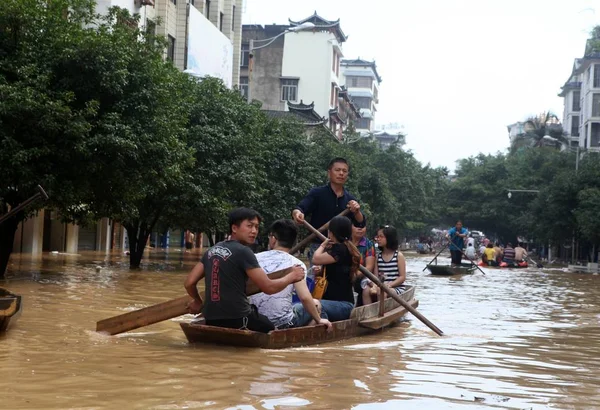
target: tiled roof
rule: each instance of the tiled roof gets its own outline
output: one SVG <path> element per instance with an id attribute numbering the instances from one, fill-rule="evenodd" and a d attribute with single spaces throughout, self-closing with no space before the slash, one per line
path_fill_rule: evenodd
<path id="1" fill-rule="evenodd" d="M 315 126 L 324 125 L 326 121 L 325 117 L 320 117 L 314 110 L 314 102 L 310 104 L 305 104 L 301 101 L 299 104 L 292 103 L 288 101 L 287 103 L 289 111 L 265 110 L 265 113 L 272 118 L 287 119 L 294 119 L 301 122 L 304 126 Z"/>
<path id="2" fill-rule="evenodd" d="M 333 29 L 339 42 L 344 42 L 347 40 L 347 36 L 343 32 L 340 26 L 340 19 L 334 21 L 325 19 L 317 14 L 315 10 L 314 14 L 304 19 L 299 21 L 295 21 L 288 19 L 290 24 L 292 27 L 308 22 L 315 24 L 315 30 L 322 29 Z"/>
<path id="3" fill-rule="evenodd" d="M 342 59 L 341 61 L 341 65 L 344 66 L 352 66 L 371 67 L 378 81 L 379 82 L 383 81 L 382 80 L 381 76 L 378 74 L 375 61 L 370 61 L 364 60 L 359 57 L 358 59 Z"/>

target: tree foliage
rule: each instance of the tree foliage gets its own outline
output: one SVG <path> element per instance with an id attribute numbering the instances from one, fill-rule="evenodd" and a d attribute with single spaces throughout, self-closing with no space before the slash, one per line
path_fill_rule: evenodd
<path id="1" fill-rule="evenodd" d="M 405 227 L 432 224 L 445 190 L 447 170 L 423 166 L 399 144 L 383 151 L 373 139 L 361 138 L 349 128 L 341 144 L 324 128 L 308 138 L 301 124 L 270 118 L 257 105 L 249 104 L 234 90 L 227 89 L 219 80 L 209 78 L 199 82 L 180 72 L 163 59 L 165 41 L 139 29 L 139 16 L 132 16 L 125 10 L 113 7 L 106 16 L 96 16 L 92 0 L 7 0 L 0 2 L 0 165 L 3 178 L 0 184 L 0 214 L 32 195 L 37 184 L 43 185 L 52 197 L 51 207 L 58 210 L 63 220 L 85 224 L 106 216 L 121 223 L 128 231 L 132 267 L 138 267 L 150 232 L 170 228 L 195 229 L 209 233 L 224 232 L 227 211 L 241 205 L 255 208 L 265 216 L 265 224 L 286 216 L 312 186 L 326 183 L 326 165 L 332 157 L 347 157 L 352 167 L 348 189 L 359 198 L 372 228 L 385 223 Z M 27 217 L 24 213 L 0 230 L 0 271 L 4 271 L 17 223 Z"/>

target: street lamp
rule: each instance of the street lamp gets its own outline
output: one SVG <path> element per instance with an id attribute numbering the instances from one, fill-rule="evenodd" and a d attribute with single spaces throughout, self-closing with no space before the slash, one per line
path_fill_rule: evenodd
<path id="1" fill-rule="evenodd" d="M 297 32 L 309 30 L 314 28 L 315 24 L 311 22 L 305 22 L 296 26 L 290 27 L 275 36 L 270 38 L 257 40 L 253 39 L 249 39 L 249 58 L 248 89 L 247 98 L 248 102 L 251 102 L 251 86 L 252 82 L 253 62 L 253 51 L 261 49 L 267 47 L 280 37 L 288 33 L 293 32 Z M 258 43 L 266 43 L 255 46 L 255 42 Z"/>
<path id="2" fill-rule="evenodd" d="M 541 191 L 537 190 L 526 190 L 512 189 L 508 189 L 508 198 L 511 199 L 512 197 L 512 192 L 516 192 L 531 193 L 538 193 Z"/>

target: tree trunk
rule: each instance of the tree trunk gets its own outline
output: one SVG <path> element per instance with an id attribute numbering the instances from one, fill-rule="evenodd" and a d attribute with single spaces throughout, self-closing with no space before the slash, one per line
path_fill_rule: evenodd
<path id="1" fill-rule="evenodd" d="M 215 245 L 215 241 L 214 241 L 212 232 L 210 231 L 208 231 L 207 234 L 209 241 L 209 246 L 212 247 Z"/>
<path id="2" fill-rule="evenodd" d="M 15 234 L 19 223 L 23 216 L 22 212 L 17 214 L 17 215 L 4 222 L 0 227 L 0 278 L 4 277 L 13 248 Z"/>
<path id="3" fill-rule="evenodd" d="M 140 223 L 135 223 L 131 224 L 124 225 L 128 233 L 128 238 L 130 255 L 130 269 L 139 269 L 143 255 L 150 232 L 142 228 Z"/>
<path id="4" fill-rule="evenodd" d="M 158 211 L 151 222 L 149 224 L 144 221 L 136 221 L 132 223 L 124 225 L 128 233 L 130 256 L 130 269 L 139 269 L 146 245 L 154 227 L 160 215 L 160 211 Z"/>

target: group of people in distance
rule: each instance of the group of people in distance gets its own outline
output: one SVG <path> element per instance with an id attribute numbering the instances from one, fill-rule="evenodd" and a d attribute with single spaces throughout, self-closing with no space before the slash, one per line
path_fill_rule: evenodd
<path id="1" fill-rule="evenodd" d="M 520 242 L 514 249 L 510 242 L 504 248 L 497 243 L 494 244 L 488 239 L 484 237 L 478 250 L 475 249 L 475 239 L 469 233 L 467 229 L 462 226 L 462 222 L 459 220 L 454 227 L 447 232 L 446 236 L 449 240 L 449 246 L 451 254 L 451 262 L 452 266 L 461 266 L 463 254 L 469 261 L 474 261 L 481 257 L 480 266 L 518 267 L 527 266 L 527 259 L 528 255 L 526 250 Z M 466 250 L 465 247 L 465 239 L 466 241 Z"/>
<path id="2" fill-rule="evenodd" d="M 381 252 L 377 253 L 374 244 L 366 235 L 366 219 L 357 200 L 344 187 L 349 175 L 349 165 L 344 158 L 334 158 L 328 165 L 329 184 L 311 189 L 292 212 L 293 220 L 283 219 L 275 221 L 268 230 L 269 251 L 254 254 L 249 247 L 256 239 L 262 219 L 257 211 L 247 208 L 238 208 L 229 213 L 230 238 L 210 248 L 187 276 L 184 287 L 193 299 L 188 306 L 190 313 L 196 314 L 202 311 L 206 325 L 262 332 L 311 325 L 323 325 L 330 331 L 333 322 L 348 319 L 354 306 L 375 302 L 379 296 L 378 288 L 360 272 L 359 265 L 378 275 L 383 282 L 400 294 L 406 277 L 406 263 L 403 255 L 398 250 L 398 232 L 393 226 L 382 226 L 375 237 Z M 311 215 L 311 225 L 318 228 L 329 222 L 327 239 L 321 244 L 318 238 L 308 246 L 309 270 L 301 260 L 289 253 L 296 242 L 298 234 L 297 225 L 303 224 L 305 215 Z M 327 279 L 327 287 L 320 299 L 314 298 L 307 283 L 313 283 L 316 275 Z M 247 298 L 246 283 L 249 278 L 262 292 Z M 278 279 L 271 279 L 268 274 L 291 267 L 291 272 Z M 204 301 L 199 295 L 197 285 L 204 277 L 206 286 Z M 350 211 L 348 217 L 338 215 L 346 209 Z M 294 303 L 294 295 L 300 302 Z"/>

